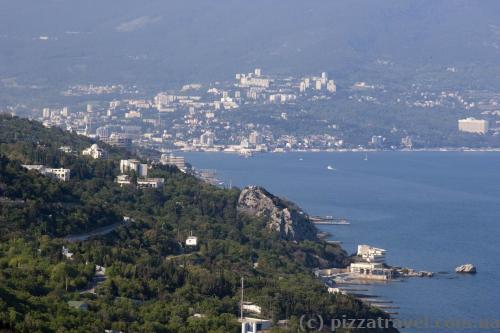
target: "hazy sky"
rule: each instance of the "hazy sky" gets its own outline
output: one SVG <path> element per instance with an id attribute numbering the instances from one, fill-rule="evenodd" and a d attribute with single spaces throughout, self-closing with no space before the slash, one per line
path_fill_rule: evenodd
<path id="1" fill-rule="evenodd" d="M 167 1 L 163 0 L 138 1 L 124 0 L 15 0 L 0 0 L 0 76 L 13 76 L 27 79 L 58 80 L 65 81 L 80 78 L 84 81 L 99 80 L 156 80 L 168 78 L 173 80 L 219 78 L 234 72 L 260 66 L 272 71 L 299 72 L 334 69 L 347 71 L 380 59 L 401 64 L 414 65 L 468 63 L 498 63 L 500 50 L 500 1 L 440 0 L 404 1 L 400 0 L 371 1 L 295 0 L 218 0 L 214 1 L 198 0 Z"/>

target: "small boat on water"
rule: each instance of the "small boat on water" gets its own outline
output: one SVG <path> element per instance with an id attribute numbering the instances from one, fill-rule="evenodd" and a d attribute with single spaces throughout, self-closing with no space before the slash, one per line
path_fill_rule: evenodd
<path id="1" fill-rule="evenodd" d="M 328 165 L 327 168 L 327 170 L 336 170 L 332 167 L 334 166 Z"/>

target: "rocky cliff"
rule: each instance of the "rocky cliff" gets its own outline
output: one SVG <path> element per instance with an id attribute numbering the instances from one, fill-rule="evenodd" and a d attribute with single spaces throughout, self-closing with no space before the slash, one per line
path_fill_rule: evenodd
<path id="1" fill-rule="evenodd" d="M 291 202 L 273 195 L 261 187 L 251 186 L 243 189 L 239 197 L 238 204 L 238 212 L 265 219 L 267 222 L 268 229 L 278 232 L 282 239 L 298 241 L 307 240 L 316 240 L 317 229 L 310 220 L 307 214 L 302 211 L 297 205 Z"/>

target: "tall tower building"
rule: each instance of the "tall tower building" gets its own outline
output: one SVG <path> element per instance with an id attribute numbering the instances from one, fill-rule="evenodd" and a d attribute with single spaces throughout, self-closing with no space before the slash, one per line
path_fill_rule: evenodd
<path id="1" fill-rule="evenodd" d="M 335 93 L 337 89 L 336 85 L 333 80 L 329 80 L 327 83 L 327 88 L 328 92 L 333 93 Z"/>
<path id="2" fill-rule="evenodd" d="M 322 81 L 320 80 L 316 80 L 315 85 L 315 89 L 319 91 L 322 90 Z"/>
<path id="3" fill-rule="evenodd" d="M 50 109 L 48 108 L 43 108 L 42 113 L 42 117 L 47 119 L 50 118 Z"/>

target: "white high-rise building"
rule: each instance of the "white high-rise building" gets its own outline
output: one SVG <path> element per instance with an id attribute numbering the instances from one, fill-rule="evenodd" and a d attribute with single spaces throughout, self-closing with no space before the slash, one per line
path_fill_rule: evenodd
<path id="1" fill-rule="evenodd" d="M 319 91 L 322 90 L 322 81 L 320 80 L 316 80 L 315 85 L 315 89 Z"/>
<path id="2" fill-rule="evenodd" d="M 259 133 L 256 131 L 252 131 L 254 132 L 250 133 L 248 142 L 253 145 L 259 145 L 263 143 L 263 136 Z"/>
<path id="3" fill-rule="evenodd" d="M 137 176 L 142 177 L 147 177 L 148 171 L 148 166 L 147 164 L 143 164 L 139 161 L 134 159 L 130 159 L 128 160 L 121 160 L 120 163 L 120 169 L 121 173 L 126 173 L 131 171 L 135 172 Z"/>
<path id="4" fill-rule="evenodd" d="M 256 68 L 254 72 L 254 73 L 256 77 L 260 77 L 262 73 L 261 69 L 260 68 Z"/>
<path id="5" fill-rule="evenodd" d="M 306 90 L 306 85 L 304 81 L 302 81 L 301 83 L 300 81 L 299 90 L 301 92 L 305 92 Z"/>
<path id="6" fill-rule="evenodd" d="M 470 133 L 485 134 L 488 132 L 489 128 L 489 123 L 487 120 L 483 120 L 477 119 L 470 117 L 471 118 L 461 119 L 458 121 L 458 125 L 459 131 L 466 132 Z"/>
<path id="7" fill-rule="evenodd" d="M 337 89 L 336 85 L 333 80 L 329 80 L 327 83 L 327 88 L 328 92 L 333 93 L 335 93 Z"/>
<path id="8" fill-rule="evenodd" d="M 214 133 L 210 131 L 206 131 L 205 133 L 200 136 L 200 141 L 201 145 L 209 147 L 212 147 L 214 144 L 215 137 Z"/>
<path id="9" fill-rule="evenodd" d="M 69 110 L 69 108 L 68 107 L 64 107 L 61 112 L 61 115 L 65 117 L 68 117 L 70 113 Z"/>
<path id="10" fill-rule="evenodd" d="M 50 108 L 43 108 L 42 113 L 43 118 L 47 118 L 46 119 L 50 118 L 51 112 L 50 113 Z"/>
<path id="11" fill-rule="evenodd" d="M 93 108 L 92 104 L 87 104 L 87 109 L 86 107 L 87 113 L 93 113 Z"/>
<path id="12" fill-rule="evenodd" d="M 176 166 L 179 170 L 184 171 L 186 168 L 185 158 L 180 156 L 175 156 L 172 154 L 163 154 L 161 157 L 160 162 L 165 165 L 174 166 Z"/>
<path id="13" fill-rule="evenodd" d="M 322 72 L 321 77 L 322 84 L 325 85 L 327 83 L 328 79 L 328 74 L 326 72 Z"/>
<path id="14" fill-rule="evenodd" d="M 357 254 L 360 257 L 367 262 L 374 263 L 384 263 L 385 261 L 386 250 L 379 248 L 372 247 L 368 245 L 358 245 Z"/>

